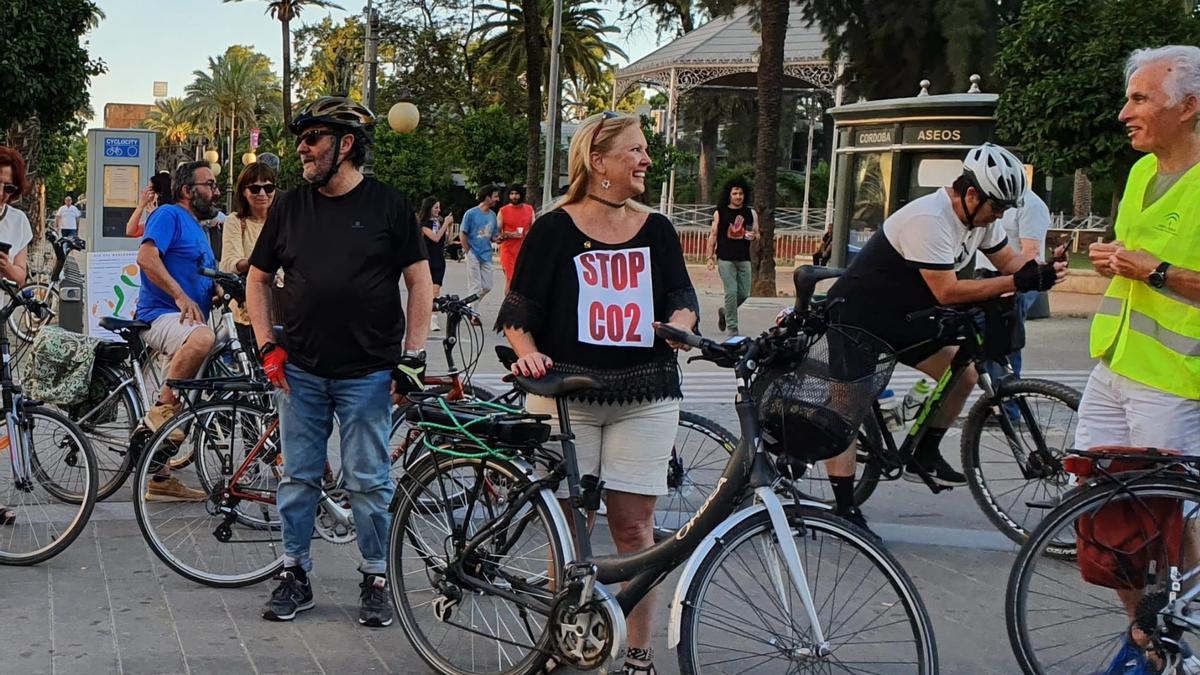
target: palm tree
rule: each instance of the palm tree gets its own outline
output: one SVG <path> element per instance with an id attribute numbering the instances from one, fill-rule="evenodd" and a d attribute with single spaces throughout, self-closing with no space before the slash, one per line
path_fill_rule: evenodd
<path id="1" fill-rule="evenodd" d="M 194 137 L 198 129 L 193 117 L 187 109 L 186 101 L 178 96 L 158 100 L 144 122 L 146 128 L 156 132 L 161 137 L 159 162 L 161 166 L 174 167 L 179 161 L 183 161 L 188 157 L 183 145 Z"/>
<path id="2" fill-rule="evenodd" d="M 303 9 L 307 7 L 313 7 L 343 9 L 341 6 L 327 0 L 267 0 L 268 7 L 266 13 L 281 23 L 282 33 L 282 62 L 283 118 L 285 130 L 290 124 L 292 116 L 292 104 L 291 39 L 290 23 L 293 18 L 298 17 Z M 239 2 L 242 0 L 222 0 L 226 2 Z"/>
<path id="3" fill-rule="evenodd" d="M 607 40 L 605 36 L 621 32 L 617 27 L 607 24 L 599 6 L 588 0 L 563 0 L 560 45 L 560 74 L 563 79 L 596 84 L 604 80 L 608 61 L 615 56 L 626 57 L 625 53 L 615 44 Z M 527 43 L 526 1 L 519 5 L 479 5 L 478 10 L 489 18 L 475 32 L 485 38 L 479 46 L 479 55 L 490 58 L 507 73 L 525 73 L 529 89 L 540 88 L 532 85 L 530 79 L 536 71 L 529 59 L 530 50 Z M 540 17 L 540 30 L 537 38 L 544 46 L 552 41 L 553 0 L 537 0 L 536 6 Z M 530 146 L 527 158 L 527 170 L 530 176 L 537 175 L 536 158 L 530 163 L 534 150 Z M 548 60 L 541 69 L 540 82 L 550 87 Z M 530 108 L 531 127 L 541 116 L 539 91 L 536 113 Z M 562 114 L 554 132 L 556 148 L 561 135 Z M 538 143 L 530 134 L 531 143 Z"/>
<path id="4" fill-rule="evenodd" d="M 776 199 L 776 184 L 780 145 L 779 140 L 782 113 L 783 65 L 784 48 L 789 18 L 790 0 L 761 0 L 758 7 L 761 42 L 757 75 L 757 93 L 759 108 L 755 182 L 758 188 L 754 192 L 754 199 L 760 222 L 755 225 L 759 233 L 752 245 L 752 295 L 775 297 L 774 214 Z"/>

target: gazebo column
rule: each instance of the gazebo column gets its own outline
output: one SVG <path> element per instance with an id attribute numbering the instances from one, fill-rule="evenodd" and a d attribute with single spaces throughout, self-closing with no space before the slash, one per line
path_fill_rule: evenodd
<path id="1" fill-rule="evenodd" d="M 837 133 L 837 126 L 835 121 L 831 137 L 829 170 L 828 191 L 826 206 L 826 225 L 832 224 L 835 207 L 834 198 L 834 189 L 838 165 L 836 149 L 838 144 Z M 844 72 L 845 60 L 839 60 L 836 70 L 834 94 L 834 107 L 842 105 L 844 93 L 844 87 L 842 83 Z"/>
<path id="2" fill-rule="evenodd" d="M 668 107 L 666 124 L 667 142 L 671 148 L 675 148 L 677 137 L 678 83 L 678 73 L 676 68 L 672 67 L 670 71 L 670 79 L 668 97 Z M 670 171 L 667 193 L 666 216 L 672 216 L 675 202 L 675 181 L 676 175 L 674 165 Z"/>

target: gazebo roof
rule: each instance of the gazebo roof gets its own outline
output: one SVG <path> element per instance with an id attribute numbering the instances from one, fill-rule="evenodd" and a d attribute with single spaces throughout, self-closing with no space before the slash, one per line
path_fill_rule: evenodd
<path id="1" fill-rule="evenodd" d="M 685 91 L 714 81 L 756 71 L 761 37 L 751 23 L 750 8 L 742 6 L 729 16 L 715 19 L 631 64 L 617 72 L 617 89 L 624 92 L 638 82 L 670 87 L 671 71 L 675 71 L 678 86 Z M 808 87 L 831 88 L 835 74 L 825 56 L 826 45 L 818 26 L 808 26 L 800 5 L 792 4 L 784 54 L 785 74 Z"/>

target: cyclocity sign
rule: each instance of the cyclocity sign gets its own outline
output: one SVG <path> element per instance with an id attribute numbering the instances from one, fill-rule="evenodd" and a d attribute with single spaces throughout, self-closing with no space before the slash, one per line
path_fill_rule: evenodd
<path id="1" fill-rule="evenodd" d="M 140 139 L 135 137 L 109 137 L 104 139 L 104 156 L 111 158 L 134 158 L 139 157 L 140 151 Z"/>

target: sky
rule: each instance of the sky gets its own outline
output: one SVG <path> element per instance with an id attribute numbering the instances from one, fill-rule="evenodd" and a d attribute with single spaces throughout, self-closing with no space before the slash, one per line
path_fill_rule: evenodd
<path id="1" fill-rule="evenodd" d="M 208 58 L 223 53 L 228 46 L 235 44 L 250 45 L 270 58 L 277 70 L 281 67 L 281 32 L 279 23 L 265 13 L 266 1 L 259 0 L 225 3 L 220 0 L 99 0 L 98 4 L 106 17 L 85 39 L 92 57 L 103 59 L 108 69 L 107 73 L 93 79 L 90 87 L 91 103 L 95 116 L 89 126 L 102 126 L 104 106 L 108 103 L 154 103 L 153 82 L 168 82 L 168 96 L 182 96 L 184 87 L 193 80 L 192 71 L 205 68 Z M 658 48 L 657 37 L 651 26 L 631 32 L 626 30 L 612 38 L 634 61 Z M 348 15 L 348 11 L 307 8 L 301 16 L 300 23 L 317 23 L 330 14 L 338 23 Z M 361 16 L 364 0 L 342 0 L 337 3 Z M 610 21 L 615 21 L 619 7 L 611 0 L 605 0 Z"/>

